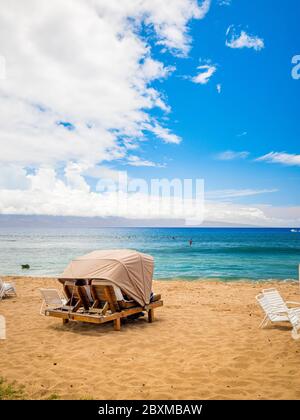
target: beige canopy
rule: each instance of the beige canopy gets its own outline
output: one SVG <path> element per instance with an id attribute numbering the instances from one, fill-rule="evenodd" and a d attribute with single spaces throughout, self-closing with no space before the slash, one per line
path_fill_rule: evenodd
<path id="1" fill-rule="evenodd" d="M 95 251 L 77 258 L 72 261 L 66 268 L 60 278 L 61 280 L 80 279 L 103 279 L 111 281 L 127 294 L 131 298 L 143 306 L 149 303 L 152 286 L 152 282 L 154 263 L 153 257 L 133 250 L 120 249 L 122 250 L 109 250 Z"/>

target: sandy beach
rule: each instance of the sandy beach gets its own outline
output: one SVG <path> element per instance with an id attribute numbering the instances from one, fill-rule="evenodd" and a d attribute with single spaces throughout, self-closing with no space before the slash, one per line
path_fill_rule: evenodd
<path id="1" fill-rule="evenodd" d="M 53 396 L 63 399 L 267 399 L 300 399 L 300 341 L 292 340 L 289 326 L 285 324 L 269 327 L 261 331 L 258 327 L 263 315 L 254 298 L 262 288 L 276 286 L 286 299 L 300 301 L 300 291 L 297 283 L 270 282 L 266 283 L 205 281 L 154 281 L 154 291 L 162 294 L 165 306 L 156 310 L 156 322 L 148 324 L 146 318 L 128 322 L 122 326 L 121 332 L 115 332 L 111 324 L 99 326 L 72 322 L 65 325 L 58 319 L 39 315 L 41 300 L 38 287 L 60 287 L 55 279 L 7 277 L 6 281 L 15 281 L 18 294 L 17 298 L 6 298 L 0 302 L 0 313 L 6 317 L 7 327 L 7 340 L 0 340 L 0 376 L 7 381 L 24 387 L 24 397 L 31 399 L 44 399 Z"/>

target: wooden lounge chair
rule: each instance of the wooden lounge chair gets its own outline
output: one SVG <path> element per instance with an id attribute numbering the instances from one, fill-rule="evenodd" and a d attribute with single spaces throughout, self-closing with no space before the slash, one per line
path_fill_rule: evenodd
<path id="1" fill-rule="evenodd" d="M 163 305 L 163 302 L 160 298 L 159 294 L 156 299 L 147 305 L 141 306 L 133 300 L 127 301 L 123 298 L 122 300 L 118 300 L 116 291 L 113 285 L 104 283 L 100 280 L 93 280 L 91 283 L 91 293 L 93 301 L 92 305 L 87 309 L 82 310 L 81 312 L 73 311 L 68 311 L 57 309 L 47 310 L 45 315 L 61 318 L 65 324 L 70 320 L 100 324 L 112 321 L 114 322 L 114 329 L 119 332 L 121 328 L 121 320 L 135 314 L 146 312 L 148 313 L 148 322 L 154 322 L 154 309 Z M 83 299 L 80 295 L 80 289 L 77 289 L 78 299 Z"/>
<path id="2" fill-rule="evenodd" d="M 66 281 L 63 286 L 64 292 L 67 298 L 67 305 L 72 307 L 72 312 L 76 312 L 83 307 L 86 311 L 91 307 L 92 303 L 90 297 L 88 296 L 87 289 L 89 286 L 85 284 L 81 284 L 77 281 Z"/>
<path id="3" fill-rule="evenodd" d="M 88 310 L 92 304 L 86 291 L 86 286 L 77 286 L 75 281 L 65 282 L 63 288 L 65 297 L 63 297 L 57 289 L 47 289 L 41 288 L 40 291 L 42 295 L 43 299 L 42 305 L 40 311 L 40 315 L 45 315 L 48 310 L 52 309 L 59 310 L 67 312 L 74 312 Z"/>

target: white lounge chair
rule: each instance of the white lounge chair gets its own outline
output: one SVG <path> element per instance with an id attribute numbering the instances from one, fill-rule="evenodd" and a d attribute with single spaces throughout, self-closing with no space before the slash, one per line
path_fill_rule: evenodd
<path id="1" fill-rule="evenodd" d="M 67 301 L 65 298 L 63 298 L 57 289 L 49 289 L 41 288 L 39 289 L 42 295 L 43 299 L 43 301 L 40 309 L 40 313 L 41 315 L 45 315 L 45 310 L 50 309 L 54 309 L 66 305 Z"/>
<path id="2" fill-rule="evenodd" d="M 17 296 L 16 289 L 14 283 L 12 283 L 4 282 L 0 277 L 0 301 L 3 297 L 11 295 Z"/>
<path id="3" fill-rule="evenodd" d="M 288 322 L 292 324 L 293 328 L 293 334 L 297 333 L 298 323 L 300 328 L 300 302 L 288 301 L 284 301 L 283 299 L 277 290 L 273 288 L 268 289 L 264 289 L 256 298 L 265 313 L 265 316 L 260 325 L 261 328 L 265 327 L 269 322 Z M 298 305 L 299 308 L 289 308 L 288 305 Z"/>
<path id="4" fill-rule="evenodd" d="M 289 318 L 291 323 L 293 327 L 291 334 L 293 339 L 298 340 L 296 339 L 300 339 L 300 332 L 297 331 L 300 331 L 300 313 L 298 312 L 292 312 L 289 314 Z"/>

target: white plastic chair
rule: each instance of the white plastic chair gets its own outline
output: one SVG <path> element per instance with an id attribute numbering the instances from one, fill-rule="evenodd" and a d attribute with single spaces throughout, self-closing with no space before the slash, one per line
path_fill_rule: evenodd
<path id="1" fill-rule="evenodd" d="M 57 289 L 49 289 L 41 288 L 39 289 L 43 298 L 43 301 L 40 309 L 40 313 L 41 315 L 45 315 L 45 311 L 50 308 L 58 308 L 62 306 L 66 305 L 67 301 L 66 299 L 62 297 Z"/>
<path id="2" fill-rule="evenodd" d="M 3 297 L 11 295 L 17 296 L 16 289 L 14 283 L 12 283 L 4 282 L 0 277 L 0 301 Z"/>
<path id="3" fill-rule="evenodd" d="M 294 311 L 289 314 L 289 318 L 291 323 L 293 327 L 291 334 L 293 339 L 297 340 L 300 339 L 300 332 L 297 331 L 300 331 L 300 313 Z"/>
<path id="4" fill-rule="evenodd" d="M 260 294 L 256 296 L 256 299 L 262 308 L 265 313 L 265 316 L 259 326 L 262 328 L 266 326 L 270 322 L 291 322 L 291 317 L 299 315 L 300 317 L 300 302 L 287 301 L 285 302 L 282 298 L 280 294 L 277 289 L 271 288 L 273 289 L 264 289 Z M 299 305 L 299 308 L 289 308 L 287 304 L 295 305 Z"/>
<path id="5" fill-rule="evenodd" d="M 1 301 L 4 295 L 5 294 L 3 281 L 0 279 L 0 299 Z"/>

